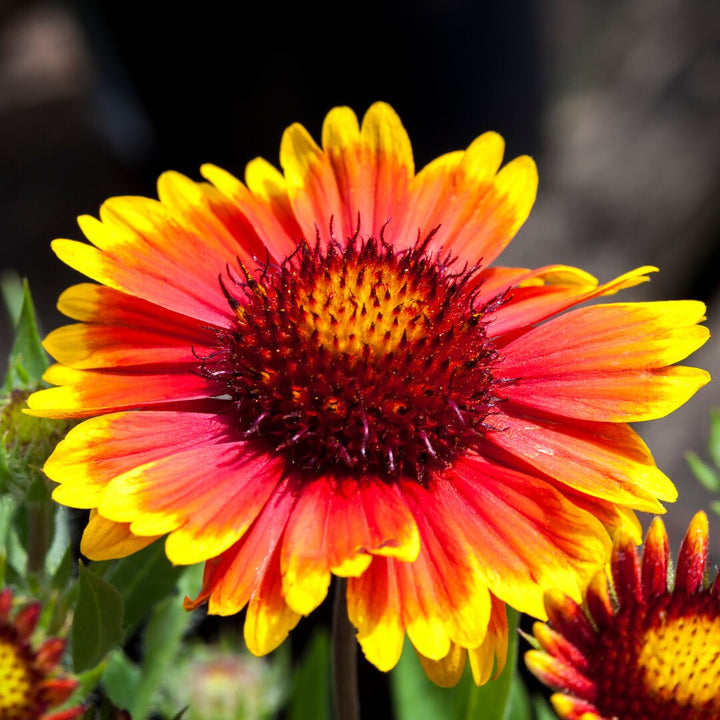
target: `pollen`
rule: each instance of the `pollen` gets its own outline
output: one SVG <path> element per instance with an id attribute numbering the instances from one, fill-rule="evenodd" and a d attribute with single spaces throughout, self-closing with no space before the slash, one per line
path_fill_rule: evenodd
<path id="1" fill-rule="evenodd" d="M 499 354 L 485 331 L 488 315 L 504 301 L 498 296 L 481 306 L 477 302 L 476 268 L 455 268 L 453 259 L 427 252 L 430 237 L 401 252 L 380 239 L 355 236 L 344 245 L 332 244 L 327 248 L 300 243 L 295 253 L 280 265 L 264 264 L 255 273 L 242 266 L 238 273 L 229 269 L 219 282 L 238 320 L 234 329 L 218 333 L 218 348 L 200 363 L 203 375 L 224 381 L 236 408 L 240 432 L 285 455 L 297 468 L 321 472 L 335 470 L 391 476 L 406 474 L 423 481 L 427 472 L 446 467 L 456 455 L 477 444 L 502 393 L 493 369 Z"/>
<path id="2" fill-rule="evenodd" d="M 34 698 L 37 681 L 32 667 L 17 644 L 0 638 L 0 717 L 4 720 L 10 720 L 33 717 L 30 711 L 34 709 L 36 704 Z"/>
<path id="3" fill-rule="evenodd" d="M 649 696 L 662 700 L 674 699 L 678 705 L 694 709 L 707 708 L 707 703 L 713 703 L 716 712 L 720 711 L 720 702 L 717 697 L 720 680 L 720 618 L 701 614 L 694 614 L 662 622 L 649 629 L 645 635 L 637 664 L 642 670 L 646 691 Z M 668 658 L 673 658 L 673 662 L 668 662 Z"/>

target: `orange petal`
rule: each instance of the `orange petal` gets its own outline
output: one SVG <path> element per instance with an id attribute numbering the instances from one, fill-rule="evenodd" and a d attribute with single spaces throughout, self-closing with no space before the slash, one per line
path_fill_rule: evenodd
<path id="1" fill-rule="evenodd" d="M 347 603 L 349 619 L 357 630 L 357 638 L 368 661 L 384 672 L 391 670 L 397 663 L 401 655 L 404 637 L 404 626 L 402 620 L 401 598 L 396 574 L 385 559 L 375 557 L 369 567 L 361 576 L 349 578 L 347 588 Z"/>
<path id="2" fill-rule="evenodd" d="M 345 576 L 357 576 L 366 570 L 373 554 L 392 556 L 409 561 L 414 560 L 419 550 L 419 536 L 414 520 L 402 497 L 393 486 L 375 478 L 344 478 L 322 477 L 313 482 L 305 484 L 286 531 L 281 556 L 283 590 L 287 602 L 297 613 L 308 614 L 326 597 L 331 572 Z"/>
<path id="3" fill-rule="evenodd" d="M 455 531 L 454 520 L 435 499 L 435 489 L 427 490 L 414 481 L 403 481 L 403 491 L 418 525 L 421 537 L 421 552 L 413 563 L 391 560 L 390 565 L 396 574 L 401 603 L 403 620 L 409 638 L 419 653 L 430 659 L 438 660 L 448 655 L 452 642 L 467 647 L 474 647 L 482 642 L 487 631 L 491 603 L 484 572 L 465 537 Z"/>
<path id="4" fill-rule="evenodd" d="M 282 592 L 283 581 L 280 571 L 279 549 L 275 553 L 268 565 L 257 588 L 253 593 L 248 605 L 244 627 L 244 636 L 248 649 L 257 656 L 262 656 L 276 649 L 287 637 L 289 633 L 297 624 L 301 615 L 290 608 L 286 602 Z"/>
<path id="5" fill-rule="evenodd" d="M 134 535 L 159 535 L 170 532 L 166 545 L 167 556 L 175 564 L 193 564 L 221 554 L 239 539 L 254 520 L 278 484 L 282 468 L 282 459 L 250 451 L 242 442 L 195 447 L 137 467 L 110 481 L 98 509 L 101 515 L 117 522 L 131 522 L 130 528 Z"/>
<path id="6" fill-rule="evenodd" d="M 537 187 L 537 172 L 533 161 L 525 156 L 517 158 L 508 164 L 498 173 L 504 149 L 503 139 L 495 133 L 486 133 L 474 141 L 463 154 L 454 153 L 439 158 L 419 172 L 411 184 L 408 208 L 398 236 L 413 240 L 419 235 L 425 237 L 436 228 L 440 228 L 431 245 L 431 249 L 443 249 L 471 263 L 479 261 L 486 267 L 500 254 L 526 219 L 534 201 Z"/>
<path id="7" fill-rule="evenodd" d="M 127 412 L 105 415 L 89 419 L 71 429 L 63 441 L 58 444 L 42 470 L 53 480 L 62 484 L 53 493 L 54 500 L 72 507 L 93 508 L 100 504 L 103 492 L 111 479 L 141 465 L 163 458 L 170 453 L 218 442 L 228 437 L 227 420 L 219 413 L 150 411 L 146 412 Z"/>
<path id="8" fill-rule="evenodd" d="M 583 493 L 635 509 L 659 513 L 665 511 L 657 499 L 672 501 L 676 498 L 677 492 L 671 482 L 656 466 L 646 446 L 633 430 L 623 424 L 578 422 L 560 425 L 556 421 L 508 414 L 515 409 L 508 404 L 502 406 L 505 413 L 493 421 L 499 431 L 487 433 L 486 439 L 523 465 L 529 465 L 553 479 Z M 489 448 L 487 452 L 491 457 L 493 451 Z"/>
<path id="9" fill-rule="evenodd" d="M 610 540 L 601 523 L 588 513 L 580 510 L 552 486 L 540 479 L 487 463 L 477 458 L 466 458 L 457 462 L 444 478 L 437 478 L 434 490 L 435 501 L 454 528 L 455 534 L 464 538 L 479 560 L 482 577 L 494 595 L 521 611 L 544 618 L 543 593 L 547 588 L 562 587 L 579 600 L 585 584 L 609 556 Z"/>
<path id="10" fill-rule="evenodd" d="M 209 380 L 193 372 L 197 364 L 180 363 L 174 367 L 163 367 L 164 372 L 153 372 L 149 369 L 123 374 L 110 371 L 80 370 L 60 365 L 52 365 L 45 373 L 44 380 L 59 387 L 38 391 L 28 398 L 29 415 L 54 418 L 87 417 L 102 412 L 111 412 L 151 405 L 157 405 L 173 401 L 209 398 L 220 395 L 224 390 L 221 383 Z"/>
<path id="11" fill-rule="evenodd" d="M 709 338 L 709 330 L 696 324 L 704 319 L 705 305 L 695 301 L 669 301 L 644 303 L 616 303 L 576 309 L 530 330 L 515 341 L 505 346 L 503 352 L 503 368 L 508 376 L 522 378 L 541 378 L 580 372 L 606 372 L 610 370 L 645 370 L 665 367 L 685 358 L 700 347 Z"/>
<path id="12" fill-rule="evenodd" d="M 197 357 L 210 355 L 211 345 L 204 345 L 196 339 L 192 342 L 164 333 L 106 325 L 100 326 L 81 323 L 58 328 L 50 333 L 43 342 L 44 349 L 59 362 L 76 369 L 124 368 L 127 372 L 132 367 L 144 365 L 176 365 L 180 363 L 198 365 Z M 206 338 L 212 344 L 213 338 Z"/>
<path id="13" fill-rule="evenodd" d="M 190 610 L 209 599 L 209 612 L 213 614 L 228 615 L 240 612 L 258 589 L 270 564 L 296 500 L 295 493 L 286 477 L 280 483 L 250 528 L 238 542 L 219 556 L 206 562 L 202 589 L 197 599 L 193 601 L 186 599 L 185 607 Z"/>
<path id="14" fill-rule="evenodd" d="M 240 228 L 232 230 L 234 235 L 247 234 L 245 222 L 249 223 L 257 238 L 254 254 L 263 262 L 267 253 L 275 262 L 281 262 L 283 258 L 291 254 L 302 237 L 302 232 L 290 207 L 285 180 L 279 172 L 263 159 L 257 158 L 249 163 L 246 170 L 247 187 L 239 180 L 225 170 L 207 163 L 201 167 L 201 174 L 212 183 L 229 204 L 226 214 L 226 224 L 239 224 Z"/>
<path id="15" fill-rule="evenodd" d="M 497 294 L 507 293 L 507 299 L 488 320 L 488 331 L 497 343 L 499 339 L 503 345 L 519 334 L 523 334 L 536 325 L 579 304 L 595 298 L 607 296 L 648 281 L 648 273 L 656 271 L 655 267 L 643 266 L 600 285 L 595 277 L 580 269 L 568 266 L 553 265 L 531 270 L 500 268 L 489 268 L 478 275 L 483 281 L 478 289 L 477 305 L 488 302 Z"/>

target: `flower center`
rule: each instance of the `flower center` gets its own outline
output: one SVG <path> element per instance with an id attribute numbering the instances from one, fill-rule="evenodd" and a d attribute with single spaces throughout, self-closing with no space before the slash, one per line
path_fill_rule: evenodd
<path id="1" fill-rule="evenodd" d="M 651 607 L 640 605 L 618 612 L 616 631 L 601 634 L 602 640 L 593 655 L 591 675 L 597 678 L 597 708 L 603 716 L 647 720 L 707 720 L 720 717 L 720 696 L 718 690 L 720 679 L 720 607 L 716 599 L 707 592 L 688 595 L 683 593 L 669 594 L 655 598 Z"/>
<path id="2" fill-rule="evenodd" d="M 25 657 L 20 653 L 17 644 L 0 637 L 0 719 L 5 720 L 16 720 L 38 717 L 34 712 L 37 708 L 37 702 L 33 695 L 35 688 L 35 676 Z"/>
<path id="3" fill-rule="evenodd" d="M 240 431 L 285 454 L 295 467 L 320 472 L 335 470 L 395 476 L 402 473 L 422 480 L 426 472 L 447 466 L 456 455 L 476 443 L 498 398 L 493 366 L 498 353 L 486 334 L 486 314 L 502 302 L 501 296 L 481 308 L 475 305 L 475 269 L 454 272 L 452 259 L 427 254 L 428 239 L 400 252 L 381 239 L 354 237 L 343 247 L 333 244 L 326 249 L 300 242 L 295 253 L 279 265 L 266 264 L 257 278 L 244 268 L 242 280 L 227 274 L 238 290 L 231 293 L 221 277 L 222 288 L 237 317 L 234 329 L 219 332 L 218 350 L 202 360 L 201 373 L 224 381 L 236 406 Z"/>
<path id="4" fill-rule="evenodd" d="M 644 679 L 648 694 L 659 699 L 672 699 L 680 706 L 701 709 L 710 701 L 717 712 L 720 708 L 718 689 L 720 685 L 720 618 L 697 614 L 676 618 L 651 629 L 646 633 L 638 661 L 638 666 L 643 669 Z"/>

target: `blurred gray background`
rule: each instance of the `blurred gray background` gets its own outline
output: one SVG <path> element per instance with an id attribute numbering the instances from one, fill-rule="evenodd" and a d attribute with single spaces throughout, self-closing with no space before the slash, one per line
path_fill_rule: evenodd
<path id="1" fill-rule="evenodd" d="M 0 1 L 0 265 L 29 277 L 45 331 L 64 322 L 53 306 L 60 291 L 80 278 L 55 259 L 48 246 L 53 237 L 80 237 L 74 217 L 96 211 L 106 197 L 121 194 L 153 195 L 156 175 L 171 167 L 197 178 L 201 162 L 214 162 L 241 176 L 245 163 L 257 154 L 276 162 L 281 131 L 298 119 L 318 138 L 322 117 L 333 104 L 351 104 L 360 115 L 374 99 L 388 100 L 397 108 L 412 138 L 418 167 L 442 152 L 462 148 L 484 130 L 495 129 L 506 137 L 509 157 L 526 152 L 536 156 L 541 178 L 538 200 L 529 220 L 503 258 L 503 264 L 534 266 L 555 263 L 578 265 L 605 281 L 643 263 L 661 267 L 650 283 L 625 294 L 628 299 L 698 298 L 708 303 L 708 321 L 716 336 L 689 361 L 719 376 L 720 283 L 720 3 L 715 0 L 520 0 L 503 4 L 461 0 L 370 1 L 340 10 L 319 4 L 265 3 L 227 5 L 210 2 L 186 16 L 173 3 Z M 692 448 L 705 458 L 708 409 L 720 405 L 720 385 L 717 380 L 671 417 L 638 427 L 660 464 L 680 488 L 680 498 L 666 516 L 675 548 L 694 511 L 708 507 L 709 497 L 691 477 L 683 454 Z M 720 518 L 710 517 L 715 559 L 720 559 Z M 8 319 L 0 319 L 0 347 L 6 356 L 11 334 Z"/>

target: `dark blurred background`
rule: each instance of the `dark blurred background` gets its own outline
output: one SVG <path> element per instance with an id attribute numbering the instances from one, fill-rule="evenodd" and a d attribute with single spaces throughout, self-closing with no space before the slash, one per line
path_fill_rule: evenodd
<path id="1" fill-rule="evenodd" d="M 530 266 L 558 263 L 579 265 L 604 281 L 640 264 L 660 266 L 651 283 L 625 295 L 633 299 L 697 298 L 709 303 L 709 325 L 720 335 L 720 8 L 718 0 L 517 0 L 511 3 L 476 0 L 413 0 L 327 4 L 276 2 L 193 4 L 193 12 L 181 10 L 179 3 L 0 1 L 0 268 L 11 268 L 28 277 L 46 330 L 63 322 L 53 306 L 60 291 L 80 277 L 59 263 L 48 247 L 52 237 L 79 237 L 75 216 L 95 212 L 106 197 L 121 194 L 153 195 L 156 175 L 171 167 L 198 179 L 199 164 L 212 161 L 241 176 L 246 162 L 258 154 L 276 162 L 282 130 L 293 121 L 302 121 L 317 139 L 324 114 L 335 104 L 349 104 L 361 115 L 373 100 L 386 99 L 398 110 L 412 138 L 418 168 L 442 152 L 462 148 L 484 130 L 495 129 L 506 137 L 509 157 L 530 152 L 538 162 L 541 181 L 537 205 L 502 263 Z M 693 512 L 707 505 L 709 496 L 692 480 L 682 453 L 691 448 L 704 455 L 709 407 L 720 404 L 717 381 L 671 417 L 639 428 L 664 469 L 680 487 L 680 498 L 667 517 L 675 548 Z M 719 375 L 717 336 L 691 360 Z M 720 519 L 711 517 L 712 544 L 720 558 Z M 11 331 L 5 316 L 0 327 L 0 347 L 7 349 Z"/>

